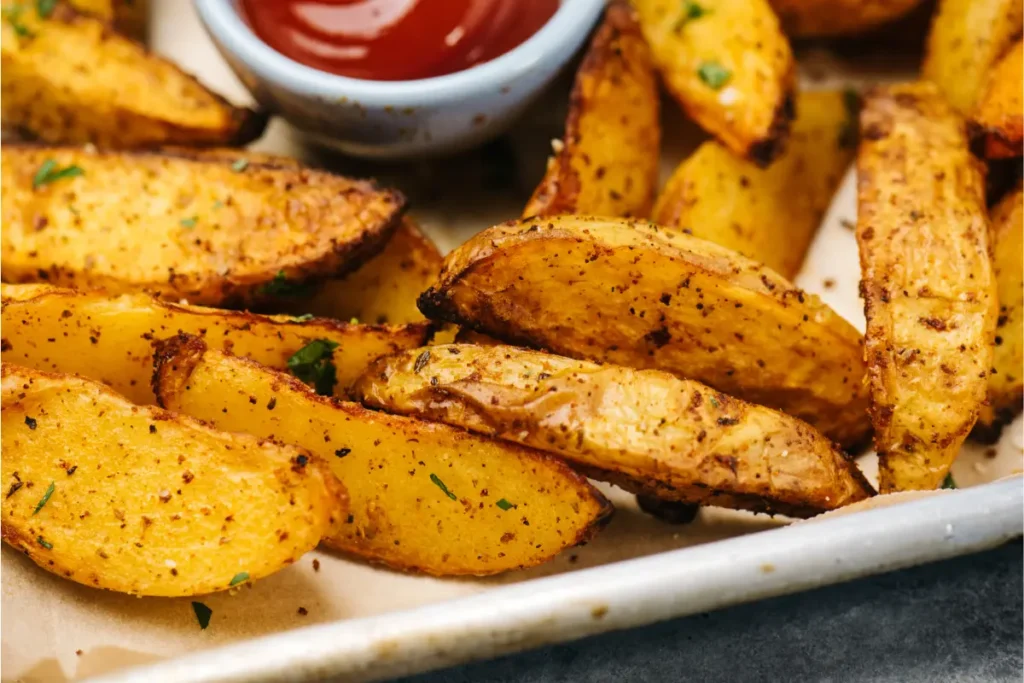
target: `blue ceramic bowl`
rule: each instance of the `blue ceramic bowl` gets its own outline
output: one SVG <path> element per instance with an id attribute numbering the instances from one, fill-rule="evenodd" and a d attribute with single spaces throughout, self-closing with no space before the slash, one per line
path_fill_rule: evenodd
<path id="1" fill-rule="evenodd" d="M 370 81 L 339 76 L 302 65 L 273 50 L 256 36 L 238 12 L 235 0 L 194 0 L 198 14 L 224 58 L 261 105 L 289 121 L 296 128 L 316 141 L 355 156 L 383 159 L 400 159 L 453 153 L 484 142 L 505 130 L 580 48 L 604 8 L 604 0 L 563 0 L 558 10 L 541 29 L 518 47 L 490 61 L 450 75 L 410 81 Z"/>

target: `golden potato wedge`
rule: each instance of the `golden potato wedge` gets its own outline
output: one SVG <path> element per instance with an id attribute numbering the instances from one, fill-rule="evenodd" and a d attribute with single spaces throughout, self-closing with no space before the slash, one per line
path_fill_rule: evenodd
<path id="1" fill-rule="evenodd" d="M 659 95 L 649 50 L 629 4 L 620 0 L 611 3 L 578 71 L 571 95 L 564 139 L 556 155 L 549 160 L 547 171 L 524 211 L 523 216 L 541 216 L 563 214 L 581 214 L 648 217 L 658 181 L 660 140 Z"/>
<path id="2" fill-rule="evenodd" d="M 462 327 L 458 331 L 454 338 L 453 342 L 459 344 L 473 344 L 483 346 L 491 346 L 503 344 L 501 341 L 487 335 L 479 332 L 470 328 Z"/>
<path id="3" fill-rule="evenodd" d="M 93 143 L 106 147 L 146 147 L 168 143 L 195 145 L 243 145 L 261 136 L 267 121 L 266 114 L 231 105 L 174 64 L 147 51 L 142 45 L 116 32 L 105 19 L 80 13 L 67 3 L 58 2 L 47 17 L 40 16 L 35 9 L 45 3 L 4 1 L 0 50 L 3 65 L 0 69 L 0 105 L 4 124 L 49 143 Z"/>
<path id="4" fill-rule="evenodd" d="M 703 385 L 662 372 L 596 364 L 508 346 L 478 346 L 462 344 L 412 350 L 378 360 L 354 386 L 354 394 L 368 406 L 461 427 L 559 455 L 590 477 L 606 480 L 635 493 L 676 501 L 806 517 L 867 498 L 874 492 L 853 463 L 812 427 L 788 415 L 729 397 Z"/>
<path id="5" fill-rule="evenodd" d="M 973 118 L 974 125 L 979 129 L 985 140 L 985 156 L 989 158 L 1009 158 L 1021 156 L 1024 151 L 1024 98 L 1021 91 L 1021 85 L 1024 81 L 1024 44 L 1019 38 L 998 63 L 993 67 Z"/>
<path id="6" fill-rule="evenodd" d="M 978 103 L 990 73 L 999 59 L 1021 33 L 1024 11 L 1021 0 L 939 0 L 928 38 L 921 77 L 936 84 L 953 108 L 965 115 L 971 114 Z"/>
<path id="7" fill-rule="evenodd" d="M 659 225 L 680 228 L 697 237 L 717 243 L 772 268 L 788 279 L 794 278 L 801 268 L 805 255 L 838 186 L 855 153 L 858 103 L 856 94 L 836 91 L 803 92 L 797 96 L 798 112 L 785 151 L 768 169 L 761 169 L 751 162 L 739 158 L 718 142 L 707 141 L 678 166 L 657 199 L 652 218 Z"/>
<path id="8" fill-rule="evenodd" d="M 862 385 L 864 370 L 860 333 L 814 296 L 806 294 L 770 270 L 718 245 L 639 220 L 567 216 L 505 223 L 480 233 L 448 255 L 439 281 L 420 298 L 420 307 L 428 317 L 460 323 L 509 342 L 542 348 L 567 356 L 633 367 L 659 369 L 706 384 L 744 400 L 769 406 L 803 419 L 849 449 L 861 443 L 868 435 L 867 397 Z"/>
<path id="9" fill-rule="evenodd" d="M 378 189 L 371 183 L 310 170 L 253 165 L 241 168 L 226 161 L 197 159 L 147 152 L 92 152 L 75 148 L 4 145 L 0 157 L 0 209 L 2 213 L 2 275 L 6 282 L 38 282 L 123 292 L 143 290 L 174 301 L 184 298 L 195 304 L 236 306 L 305 292 L 301 281 L 351 270 L 382 247 L 397 224 L 404 199 L 396 192 Z"/>
<path id="10" fill-rule="evenodd" d="M 866 32 L 902 17 L 921 4 L 922 0 L 769 0 L 779 18 L 786 34 L 792 37 L 844 36 Z"/>
<path id="11" fill-rule="evenodd" d="M 317 318 L 260 315 L 163 302 L 143 294 L 108 295 L 102 292 L 85 292 L 44 286 L 0 284 L 2 304 L 2 357 L 4 361 L 46 371 L 76 373 L 105 383 L 140 405 L 155 402 L 150 383 L 153 366 L 152 340 L 183 332 L 204 336 L 211 344 L 273 368 L 287 371 L 291 364 L 303 379 L 319 381 L 321 391 L 329 392 L 332 379 L 334 391 L 341 395 L 375 358 L 424 344 L 430 334 L 427 322 L 400 326 L 368 326 Z M 307 354 L 319 351 L 323 359 L 316 368 L 289 360 L 305 349 Z"/>
<path id="12" fill-rule="evenodd" d="M 794 113 L 795 63 L 790 46 L 767 0 L 717 0 L 713 3 L 683 2 L 676 0 L 633 0 L 645 38 L 650 46 L 654 61 L 668 89 L 688 115 L 735 153 L 763 167 L 772 162 L 782 151 Z"/>
<path id="13" fill-rule="evenodd" d="M 69 0 L 69 4 L 80 12 L 94 15 L 113 24 L 117 31 L 141 42 L 145 42 L 149 11 L 149 0 Z"/>
<path id="14" fill-rule="evenodd" d="M 199 160 L 225 162 L 231 164 L 240 169 L 246 168 L 250 165 L 268 166 L 275 168 L 284 168 L 301 169 L 306 167 L 297 159 L 281 155 L 230 147 L 187 147 L 176 145 L 166 145 L 159 148 L 160 153 Z"/>
<path id="15" fill-rule="evenodd" d="M 861 142 L 858 154 L 858 220 L 856 232 L 863 275 L 861 285 L 867 323 L 865 346 L 881 492 L 937 488 L 946 476 L 985 399 L 986 380 L 992 364 L 993 338 L 998 309 L 990 256 L 990 245 L 982 166 L 970 153 L 964 120 L 949 106 L 935 85 L 923 82 L 876 88 L 868 94 L 860 120 Z"/>
<path id="16" fill-rule="evenodd" d="M 988 379 L 988 404 L 982 407 L 972 436 L 983 441 L 994 442 L 999 436 L 1002 426 L 1021 412 L 1024 401 L 1024 312 L 1024 238 L 1024 192 L 1019 184 L 1017 188 L 1002 199 L 991 211 L 995 252 L 993 263 L 999 307 L 992 367 Z"/>
<path id="17" fill-rule="evenodd" d="M 347 515 L 347 493 L 325 463 L 305 450 L 243 435 L 216 431 L 195 420 L 154 407 L 137 407 L 103 385 L 74 375 L 56 375 L 2 363 L 2 481 L 6 493 L 2 501 L 2 539 L 48 571 L 85 585 L 138 595 L 181 596 L 214 592 L 275 573 L 315 547 L 323 536 L 340 527 Z"/>
<path id="18" fill-rule="evenodd" d="M 338 533 L 325 541 L 328 545 L 392 567 L 438 575 L 483 575 L 536 565 L 589 538 L 608 519 L 612 508 L 606 499 L 581 476 L 548 455 L 443 425 L 369 411 L 359 405 L 318 396 L 298 381 L 253 363 L 211 350 L 198 338 L 181 336 L 160 343 L 153 383 L 162 406 L 208 420 L 223 429 L 248 432 L 302 445 L 323 456 L 337 475 L 344 477 L 350 492 L 350 514 Z"/>

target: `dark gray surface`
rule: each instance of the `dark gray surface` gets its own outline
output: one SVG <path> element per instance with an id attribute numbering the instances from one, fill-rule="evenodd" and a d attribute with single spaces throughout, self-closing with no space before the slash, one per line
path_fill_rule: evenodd
<path id="1" fill-rule="evenodd" d="M 402 679 L 404 683 L 530 683 L 642 681 L 646 683 L 695 681 L 740 683 L 748 681 L 824 682 L 885 681 L 909 683 L 941 681 L 980 682 L 1021 681 L 1024 657 L 1024 546 L 1018 541 L 987 552 L 799 594 L 657 624 L 650 627 L 592 637 L 577 642 Z"/>

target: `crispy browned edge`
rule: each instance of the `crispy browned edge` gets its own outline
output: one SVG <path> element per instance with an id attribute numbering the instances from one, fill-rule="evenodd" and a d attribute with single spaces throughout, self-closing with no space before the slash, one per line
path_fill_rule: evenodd
<path id="1" fill-rule="evenodd" d="M 239 146 L 245 145 L 259 138 L 263 133 L 269 121 L 270 115 L 268 111 L 235 106 L 220 94 L 210 88 L 172 61 L 152 51 L 143 43 L 119 31 L 112 20 L 108 21 L 101 18 L 78 10 L 62 0 L 45 20 L 73 24 L 80 20 L 99 22 L 104 28 L 104 35 L 113 33 L 135 44 L 151 59 L 168 65 L 201 88 L 209 92 L 216 101 L 230 110 L 233 130 L 231 136 L 221 141 L 192 141 L 195 146 L 215 146 L 219 144 Z M 28 139 L 35 139 L 35 134 L 20 125 L 17 129 L 18 134 Z"/>
<path id="2" fill-rule="evenodd" d="M 752 143 L 748 150 L 748 157 L 756 165 L 761 168 L 766 168 L 785 150 L 792 124 L 796 116 L 795 95 L 792 87 L 787 93 L 784 99 L 776 108 L 771 125 L 765 137 Z"/>

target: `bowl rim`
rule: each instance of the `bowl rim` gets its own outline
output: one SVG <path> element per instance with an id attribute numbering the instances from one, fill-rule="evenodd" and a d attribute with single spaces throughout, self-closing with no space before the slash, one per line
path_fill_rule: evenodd
<path id="1" fill-rule="evenodd" d="M 236 0 L 194 0 L 195 8 L 204 26 L 220 47 L 240 60 L 264 79 L 320 97 L 343 97 L 366 104 L 377 100 L 394 107 L 427 106 L 464 98 L 467 94 L 515 87 L 517 80 L 555 57 L 559 68 L 571 57 L 576 49 L 562 50 L 563 46 L 581 43 L 593 27 L 605 6 L 605 0 L 563 0 L 553 15 L 539 30 L 518 46 L 494 59 L 451 74 L 422 79 L 398 81 L 372 81 L 337 75 L 304 65 L 278 52 L 261 40 L 242 18 L 236 7 Z"/>

